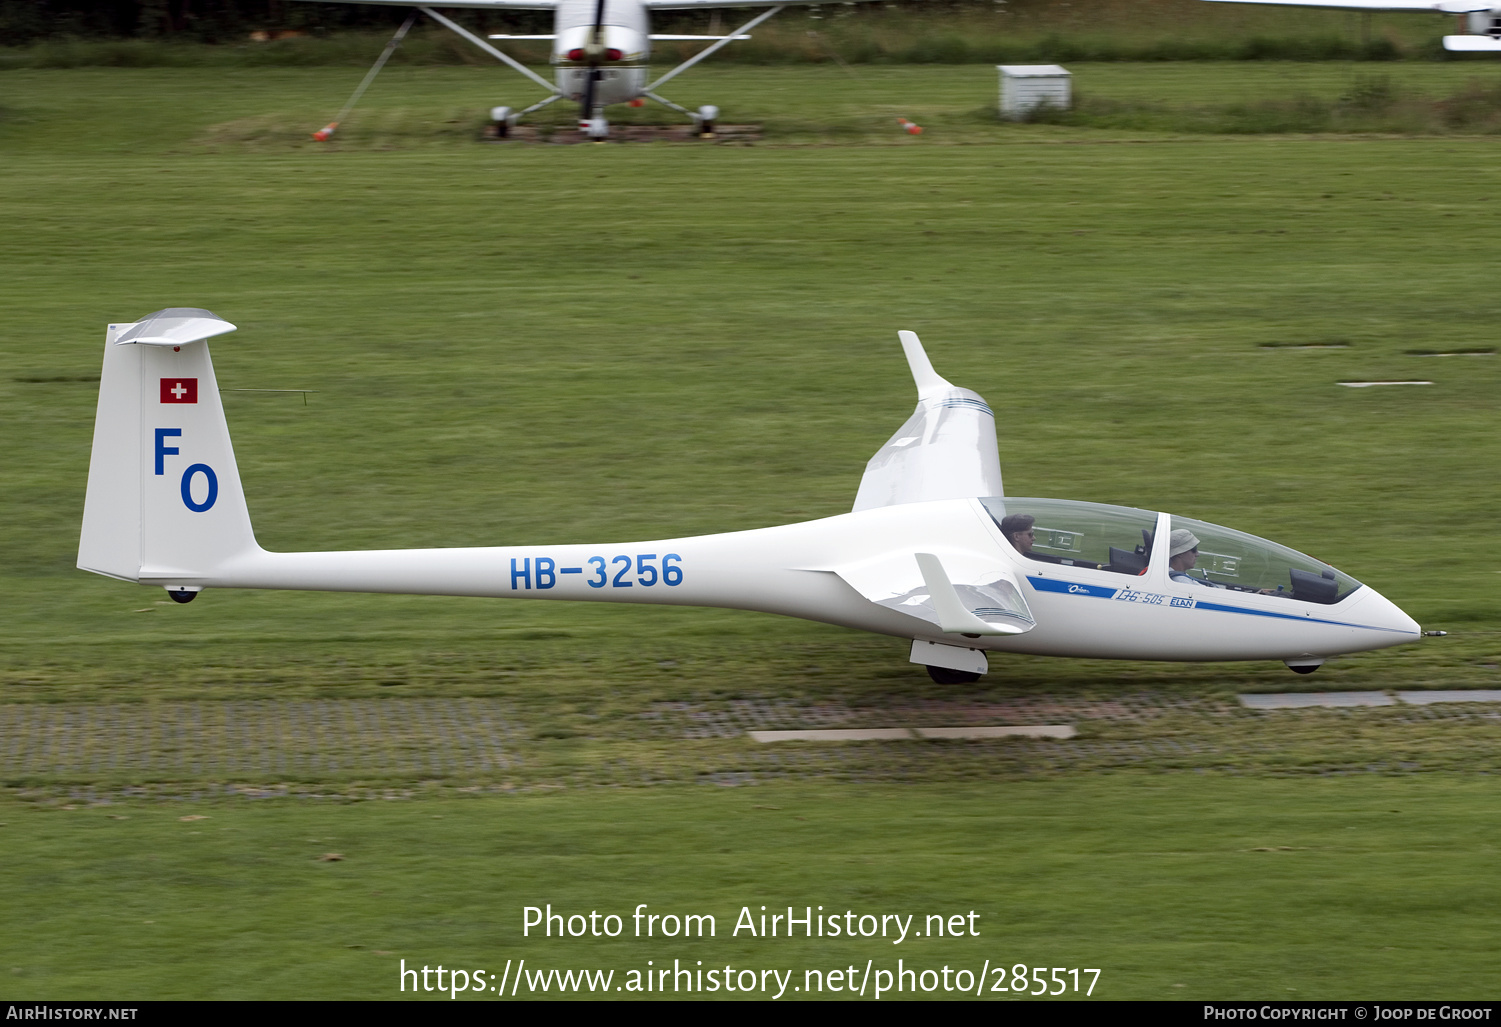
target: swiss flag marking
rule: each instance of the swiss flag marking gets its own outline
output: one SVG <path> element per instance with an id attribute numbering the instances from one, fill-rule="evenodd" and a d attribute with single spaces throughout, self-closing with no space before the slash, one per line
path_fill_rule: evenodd
<path id="1" fill-rule="evenodd" d="M 173 403 L 197 404 L 198 398 L 198 380 L 194 378 L 161 378 L 160 383 L 160 402 L 164 404 Z"/>

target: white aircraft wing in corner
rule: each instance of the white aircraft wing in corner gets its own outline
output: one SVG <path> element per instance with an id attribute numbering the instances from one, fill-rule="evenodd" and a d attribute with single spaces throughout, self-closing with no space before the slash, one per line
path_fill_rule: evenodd
<path id="1" fill-rule="evenodd" d="M 1004 495 L 992 409 L 976 392 L 954 386 L 935 372 L 916 334 L 908 330 L 898 333 L 920 395 L 914 414 L 868 462 L 851 512 L 902 504 Z"/>
<path id="2" fill-rule="evenodd" d="M 735 0 L 731 2 L 727 0 L 642 0 L 642 5 L 651 10 L 664 10 L 705 9 L 735 7 L 804 6 L 819 6 L 812 0 Z"/>
<path id="3" fill-rule="evenodd" d="M 1494 4 L 1489 0 L 1411 0 L 1208 0 L 1214 2 L 1254 3 L 1272 5 L 1367 10 L 1377 10 L 1428 11 L 1451 14 L 1459 14 L 1491 10 Z"/>

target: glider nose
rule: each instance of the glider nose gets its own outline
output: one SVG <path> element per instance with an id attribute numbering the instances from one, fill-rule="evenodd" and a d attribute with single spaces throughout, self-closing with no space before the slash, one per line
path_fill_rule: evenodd
<path id="1" fill-rule="evenodd" d="M 1367 586 L 1360 590 L 1364 594 L 1351 610 L 1361 622 L 1377 629 L 1386 638 L 1371 648 L 1391 646 L 1415 641 L 1422 637 L 1422 631 L 1418 623 L 1393 602 L 1380 593 Z"/>

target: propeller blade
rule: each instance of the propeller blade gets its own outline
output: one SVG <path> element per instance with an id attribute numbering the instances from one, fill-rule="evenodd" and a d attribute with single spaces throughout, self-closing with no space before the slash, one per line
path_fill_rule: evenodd
<path id="1" fill-rule="evenodd" d="M 585 120 L 592 119 L 595 115 L 594 109 L 598 83 L 602 76 L 600 66 L 605 54 L 603 31 L 603 21 L 605 14 L 606 0 L 597 0 L 595 10 L 594 23 L 585 50 L 585 54 L 589 70 L 581 107 L 581 117 Z"/>
<path id="2" fill-rule="evenodd" d="M 594 67 L 589 70 L 583 101 L 581 105 L 582 117 L 586 119 L 593 119 L 596 89 L 601 73 L 599 67 Z"/>

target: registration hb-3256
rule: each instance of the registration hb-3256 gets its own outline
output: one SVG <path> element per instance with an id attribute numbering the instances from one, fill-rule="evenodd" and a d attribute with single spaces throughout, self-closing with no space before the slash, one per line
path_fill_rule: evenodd
<path id="1" fill-rule="evenodd" d="M 510 590 L 545 590 L 555 587 L 560 575 L 587 574 L 586 584 L 595 589 L 665 586 L 678 586 L 683 581 L 682 557 L 675 553 L 643 553 L 588 557 L 584 566 L 559 566 L 554 558 L 543 556 L 510 559 Z"/>

